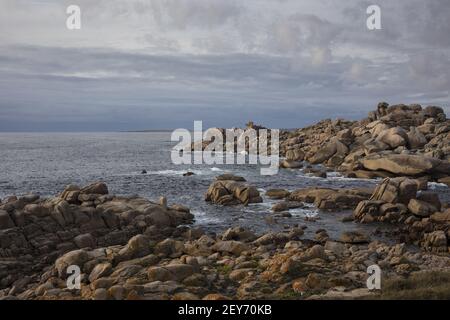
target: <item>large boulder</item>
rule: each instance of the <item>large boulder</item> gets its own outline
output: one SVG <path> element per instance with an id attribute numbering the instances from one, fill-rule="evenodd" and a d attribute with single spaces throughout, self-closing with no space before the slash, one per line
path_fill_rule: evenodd
<path id="1" fill-rule="evenodd" d="M 407 134 L 403 128 L 399 127 L 395 127 L 393 128 L 387 129 L 379 133 L 377 140 L 382 142 L 388 145 L 393 149 L 394 149 L 400 146 L 405 146 L 407 143 Z"/>
<path id="2" fill-rule="evenodd" d="M 446 173 L 450 172 L 450 163 L 442 161 L 438 159 L 430 157 L 418 155 L 402 154 L 388 154 L 386 155 L 379 155 L 369 156 L 363 159 L 361 162 L 364 167 L 369 170 L 384 170 L 399 175 L 413 176 L 420 175 L 424 175 L 428 173 Z"/>
<path id="3" fill-rule="evenodd" d="M 370 200 L 380 200 L 384 202 L 391 203 L 402 203 L 408 206 L 409 200 L 416 198 L 418 186 L 415 180 L 410 179 L 403 177 L 399 177 L 397 178 L 385 178 L 375 189 L 373 193 L 370 198 Z"/>
<path id="4" fill-rule="evenodd" d="M 427 140 L 425 136 L 416 128 L 418 127 L 410 127 L 410 129 L 408 133 L 407 132 L 408 141 L 408 145 L 410 149 L 417 149 L 422 148 L 426 143 L 427 145 Z"/>
<path id="5" fill-rule="evenodd" d="M 412 213 L 417 216 L 424 217 L 428 217 L 434 213 L 438 211 L 436 207 L 431 204 L 424 201 L 419 200 L 415 199 L 411 199 L 408 205 L 408 210 Z"/>
<path id="6" fill-rule="evenodd" d="M 328 143 L 323 147 L 316 152 L 312 157 L 307 160 L 313 164 L 318 164 L 330 159 L 332 156 L 337 155 L 343 158 L 349 153 L 349 148 L 336 137 L 332 137 Z"/>
<path id="7" fill-rule="evenodd" d="M 97 182 L 83 188 L 80 190 L 80 194 L 94 194 L 105 195 L 109 193 L 108 188 L 106 184 L 102 182 Z"/>
<path id="8" fill-rule="evenodd" d="M 242 204 L 247 205 L 251 203 L 258 203 L 263 202 L 259 192 L 256 187 L 250 185 L 244 182 L 237 181 L 231 180 L 219 180 L 213 182 L 210 186 L 205 196 L 205 200 L 218 204 L 225 205 L 231 205 Z"/>

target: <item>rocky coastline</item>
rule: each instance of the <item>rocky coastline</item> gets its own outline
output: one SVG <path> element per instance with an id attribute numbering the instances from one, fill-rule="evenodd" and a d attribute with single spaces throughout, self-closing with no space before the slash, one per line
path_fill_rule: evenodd
<path id="1" fill-rule="evenodd" d="M 97 182 L 82 188 L 74 185 L 67 186 L 58 196 L 44 199 L 34 194 L 8 197 L 0 201 L 0 299 L 22 299 L 53 300 L 57 299 L 138 300 L 170 299 L 174 300 L 281 299 L 343 299 L 450 298 L 450 204 L 436 192 L 427 189 L 430 182 L 450 185 L 450 121 L 439 106 L 389 105 L 383 102 L 362 121 L 324 120 L 310 127 L 280 132 L 280 153 L 286 159 L 279 165 L 287 170 L 307 170 L 310 174 L 325 177 L 330 170 L 337 171 L 350 178 L 382 178 L 374 189 L 336 189 L 312 187 L 293 190 L 275 189 L 267 190 L 266 196 L 277 201 L 270 210 L 279 214 L 288 214 L 290 209 L 310 204 L 322 212 L 352 210 L 353 214 L 335 223 L 379 224 L 380 233 L 386 225 L 394 228 L 395 237 L 389 242 L 374 241 L 369 233 L 344 232 L 336 239 L 329 237 L 326 230 L 318 230 L 313 239 L 305 238 L 304 231 L 309 225 L 293 225 L 280 232 L 257 234 L 238 225 L 219 234 L 212 234 L 195 226 L 195 216 L 182 204 L 169 204 L 165 196 L 155 202 L 138 196 L 112 196 L 105 183 Z M 239 176 L 226 174 L 217 177 L 205 191 L 205 201 L 215 205 L 245 206 L 263 201 L 259 190 L 252 183 Z M 368 266 L 377 265 L 382 270 L 383 282 L 381 290 L 369 290 L 366 285 Z M 81 287 L 76 289 L 67 288 L 68 266 L 79 266 L 81 273 Z"/>

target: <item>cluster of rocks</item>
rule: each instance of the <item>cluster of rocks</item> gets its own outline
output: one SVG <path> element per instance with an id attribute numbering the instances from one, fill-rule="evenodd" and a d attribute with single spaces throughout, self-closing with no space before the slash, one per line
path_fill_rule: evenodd
<path id="1" fill-rule="evenodd" d="M 383 102 L 379 104 L 376 111 L 370 113 L 369 117 L 360 121 L 328 120 L 321 121 L 315 125 L 293 131 L 286 131 L 281 134 L 280 154 L 286 157 L 286 161 L 282 162 L 282 167 L 291 168 L 301 167 L 301 161 L 307 161 L 312 164 L 323 164 L 345 173 L 351 177 L 365 178 L 402 176 L 425 177 L 429 180 L 434 180 L 446 183 L 450 183 L 450 121 L 446 116 L 442 108 L 434 106 L 423 108 L 419 105 L 389 105 Z"/>
<path id="2" fill-rule="evenodd" d="M 42 199 L 37 195 L 27 195 L 19 198 L 14 196 L 5 199 L 0 204 L 0 289 L 5 287 L 14 286 L 17 281 L 22 282 L 30 277 L 38 276 L 42 269 L 55 261 L 58 257 L 71 250 L 83 248 L 93 248 L 125 244 L 134 235 L 147 232 L 152 232 L 154 228 L 171 230 L 179 225 L 193 222 L 193 215 L 189 213 L 189 209 L 179 205 L 168 206 L 164 197 L 158 204 L 140 197 L 120 197 L 108 194 L 108 187 L 103 183 L 95 183 L 86 187 L 68 186 L 59 196 L 48 199 Z"/>
<path id="3" fill-rule="evenodd" d="M 184 300 L 198 299 L 211 300 L 240 299 L 316 299 L 373 297 L 379 293 L 366 289 L 367 267 L 376 264 L 383 270 L 383 277 L 404 277 L 414 272 L 426 270 L 449 270 L 450 258 L 429 253 L 409 253 L 403 244 L 391 245 L 370 241 L 362 235 L 357 233 L 345 234 L 338 240 L 326 239 L 320 242 L 302 239 L 303 229 L 295 228 L 277 233 L 269 233 L 258 236 L 250 231 L 239 227 L 230 229 L 217 236 L 206 235 L 202 230 L 180 227 L 170 232 L 146 232 L 133 236 L 126 244 L 102 247 L 77 249 L 64 254 L 46 268 L 41 274 L 18 280 L 10 287 L 0 291 L 0 296 L 9 299 L 57 299 L 140 300 L 161 299 Z M 67 266 L 78 265 L 81 271 L 81 288 L 72 290 L 67 285 Z"/>
<path id="4" fill-rule="evenodd" d="M 251 203 L 259 203 L 263 201 L 257 188 L 248 184 L 243 177 L 236 176 L 229 174 L 224 174 L 217 177 L 210 186 L 207 191 L 205 196 L 205 200 L 216 204 L 225 205 L 233 205 L 242 204 L 247 205 Z"/>
<path id="5" fill-rule="evenodd" d="M 370 223 L 376 221 L 387 222 L 402 225 L 401 232 L 405 234 L 405 241 L 415 243 L 422 246 L 427 250 L 439 252 L 448 253 L 450 248 L 450 208 L 445 209 L 442 204 L 437 193 L 430 191 L 419 191 L 417 181 L 405 177 L 400 177 L 396 178 L 386 178 L 377 186 L 370 199 L 361 201 L 353 212 L 355 220 L 365 223 Z"/>

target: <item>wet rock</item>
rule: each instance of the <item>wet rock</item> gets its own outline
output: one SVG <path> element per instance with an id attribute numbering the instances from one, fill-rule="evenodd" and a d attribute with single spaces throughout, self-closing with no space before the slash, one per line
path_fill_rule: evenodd
<path id="1" fill-rule="evenodd" d="M 284 189 L 271 189 L 266 192 L 266 196 L 267 196 L 272 199 L 282 199 L 288 197 L 290 194 L 290 192 Z"/>
<path id="2" fill-rule="evenodd" d="M 259 203 L 263 201 L 258 190 L 254 187 L 248 184 L 243 182 L 239 182 L 231 180 L 221 180 L 219 181 L 214 181 L 210 186 L 205 196 L 205 201 L 210 201 L 217 204 L 226 205 L 231 205 L 242 204 L 247 205 L 251 203 Z"/>
<path id="3" fill-rule="evenodd" d="M 218 181 L 232 181 L 245 182 L 246 180 L 245 178 L 231 174 L 226 174 L 228 173 L 217 176 L 216 179 Z"/>
<path id="4" fill-rule="evenodd" d="M 319 209 L 327 210 L 350 209 L 354 209 L 360 201 L 365 200 L 370 196 L 371 192 L 370 190 L 358 189 L 339 189 L 317 188 L 307 188 L 303 189 L 299 189 L 292 192 L 288 199 L 292 201 L 312 203 Z"/>
<path id="5" fill-rule="evenodd" d="M 362 244 L 370 242 L 370 240 L 367 236 L 360 232 L 354 231 L 348 231 L 350 232 L 346 232 L 342 233 L 339 239 L 341 242 L 353 244 Z"/>
<path id="6" fill-rule="evenodd" d="M 280 163 L 280 167 L 282 168 L 291 169 L 298 169 L 303 167 L 303 164 L 301 162 L 292 160 L 284 160 Z"/>

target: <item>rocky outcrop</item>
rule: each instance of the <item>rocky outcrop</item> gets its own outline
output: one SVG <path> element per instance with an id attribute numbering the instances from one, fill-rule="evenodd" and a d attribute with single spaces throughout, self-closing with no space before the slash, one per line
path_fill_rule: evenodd
<path id="1" fill-rule="evenodd" d="M 423 176 L 428 175 L 434 180 L 444 179 L 450 175 L 450 120 L 446 118 L 442 108 L 434 106 L 423 108 L 419 105 L 392 105 L 382 102 L 378 106 L 376 111 L 370 112 L 367 118 L 355 122 L 340 120 L 323 120 L 314 125 L 293 131 L 282 132 L 280 136 L 281 141 L 280 152 L 287 160 L 300 162 L 304 160 L 314 164 L 321 164 L 338 170 L 350 176 L 365 178 L 401 176 Z M 290 168 L 289 164 L 281 167 Z"/>
<path id="2" fill-rule="evenodd" d="M 231 179 L 225 181 L 224 176 L 220 176 L 211 184 L 206 193 L 205 198 L 206 201 L 222 205 L 233 205 L 242 204 L 247 205 L 251 203 L 259 203 L 263 201 L 257 188 L 246 183 L 244 178 L 230 175 L 226 175 L 226 179 Z"/>
<path id="3" fill-rule="evenodd" d="M 0 291 L 0 298 L 34 299 L 43 300 L 66 299 L 111 300 L 193 300 L 258 299 L 324 299 L 332 296 L 338 299 L 377 297 L 381 291 L 368 291 L 366 284 L 368 265 L 378 264 L 383 271 L 383 279 L 411 276 L 417 270 L 438 270 L 444 272 L 450 269 L 450 258 L 432 253 L 409 253 L 403 244 L 393 245 L 370 241 L 364 234 L 356 232 L 344 232 L 338 240 L 328 239 L 321 244 L 301 239 L 302 233 L 294 229 L 278 233 L 263 234 L 258 237 L 243 228 L 234 228 L 214 237 L 189 229 L 154 238 L 144 234 L 138 234 L 125 243 L 120 245 L 72 250 L 62 255 L 38 276 L 28 276 L 16 281 L 7 288 Z M 81 273 L 81 289 L 67 288 L 68 266 L 79 266 Z M 442 231 L 427 234 L 427 245 L 436 249 L 432 252 L 439 253 L 442 243 Z"/>
<path id="4" fill-rule="evenodd" d="M 372 190 L 360 189 L 341 189 L 319 188 L 305 188 L 293 191 L 288 197 L 289 200 L 298 202 L 313 203 L 318 209 L 329 210 L 354 209 L 360 201 L 367 199 L 370 197 Z"/>
<path id="5" fill-rule="evenodd" d="M 450 243 L 449 230 L 450 232 L 449 208 L 444 212 L 439 212 L 443 209 L 438 194 L 430 191 L 418 191 L 417 185 L 415 181 L 405 177 L 400 178 L 385 179 L 378 185 L 369 200 L 362 201 L 358 204 L 353 213 L 354 219 L 363 223 L 370 223 L 375 221 L 384 222 L 388 222 L 399 226 L 398 234 L 402 236 L 406 242 L 410 242 L 422 246 L 427 250 L 443 252 L 448 252 L 447 248 L 450 248 Z"/>
<path id="6" fill-rule="evenodd" d="M 168 208 L 139 197 L 120 197 L 109 195 L 107 186 L 103 183 L 97 183 L 81 188 L 69 185 L 59 197 L 41 200 L 39 196 L 30 195 L 18 198 L 12 197 L 0 205 L 0 288 L 7 286 L 20 278 L 22 274 L 43 268 L 58 257 L 71 250 L 101 247 L 124 244 L 135 235 L 148 231 L 150 232 L 156 227 L 171 230 L 179 225 L 193 222 L 193 217 L 186 208 L 181 209 L 176 206 Z"/>

